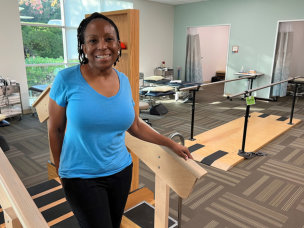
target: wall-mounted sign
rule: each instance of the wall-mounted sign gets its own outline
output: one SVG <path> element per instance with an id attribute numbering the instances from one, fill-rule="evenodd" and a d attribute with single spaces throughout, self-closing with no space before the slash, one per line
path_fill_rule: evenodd
<path id="1" fill-rule="evenodd" d="M 238 53 L 239 47 L 240 46 L 234 46 L 236 45 L 232 46 L 232 52 L 234 53 Z"/>

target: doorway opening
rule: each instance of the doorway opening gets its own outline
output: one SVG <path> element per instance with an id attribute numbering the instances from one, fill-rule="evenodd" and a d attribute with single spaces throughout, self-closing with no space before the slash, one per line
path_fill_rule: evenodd
<path id="1" fill-rule="evenodd" d="M 304 50 L 304 42 L 303 44 L 304 36 L 304 20 L 299 20 L 297 21 L 283 21 L 279 22 L 278 27 L 278 31 L 277 35 L 275 52 L 273 68 L 272 81 L 273 83 L 297 76 L 304 76 L 304 66 L 302 62 Z M 289 91 L 288 86 L 288 82 L 278 85 L 274 86 L 271 91 L 271 97 L 281 97 L 286 96 Z M 304 95 L 304 88 L 300 88 L 302 89 Z"/>
<path id="2" fill-rule="evenodd" d="M 218 25 L 214 26 L 189 27 L 187 28 L 187 34 L 190 35 L 198 34 L 199 38 L 200 52 L 200 61 L 202 76 L 202 82 L 209 82 L 214 81 L 220 79 L 224 80 L 227 66 L 227 62 L 229 42 L 230 25 Z M 213 77 L 220 76 L 217 78 Z"/>

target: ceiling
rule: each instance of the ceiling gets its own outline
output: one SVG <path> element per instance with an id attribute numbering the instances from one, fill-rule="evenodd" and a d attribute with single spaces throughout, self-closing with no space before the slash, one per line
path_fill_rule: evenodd
<path id="1" fill-rule="evenodd" d="M 165 4 L 174 5 L 179 5 L 184 4 L 198 2 L 207 1 L 209 0 L 148 0 L 150 1 L 157 2 Z"/>

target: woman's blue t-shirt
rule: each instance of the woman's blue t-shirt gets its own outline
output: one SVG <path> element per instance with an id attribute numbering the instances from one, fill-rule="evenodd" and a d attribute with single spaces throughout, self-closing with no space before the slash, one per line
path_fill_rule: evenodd
<path id="1" fill-rule="evenodd" d="M 125 145 L 125 131 L 132 125 L 135 115 L 131 89 L 128 78 L 122 73 L 115 70 L 119 78 L 120 86 L 119 90 L 116 95 L 109 97 L 105 97 L 94 90 L 86 81 L 83 77 L 80 70 L 80 64 L 63 70 L 59 72 L 55 79 L 50 92 L 50 97 L 59 105 L 66 108 L 67 125 L 60 157 L 59 174 L 60 178 L 92 178 L 112 175 L 122 170 L 132 163 L 132 159 Z"/>

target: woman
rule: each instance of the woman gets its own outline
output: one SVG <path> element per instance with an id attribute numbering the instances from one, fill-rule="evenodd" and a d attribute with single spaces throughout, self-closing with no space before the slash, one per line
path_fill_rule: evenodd
<path id="1" fill-rule="evenodd" d="M 146 124 L 135 114 L 130 85 L 127 77 L 113 68 L 120 57 L 120 42 L 118 29 L 110 19 L 98 13 L 94 13 L 80 23 L 78 30 L 78 48 L 80 64 L 60 71 L 56 77 L 50 93 L 49 110 L 49 132 L 50 144 L 56 168 L 61 179 L 66 196 L 77 219 L 82 227 L 119 227 L 131 184 L 132 168 L 132 159 L 126 148 L 124 140 L 126 130 L 134 136 L 140 139 L 168 147 L 185 159 L 192 158 L 187 148 L 157 133 Z"/>

